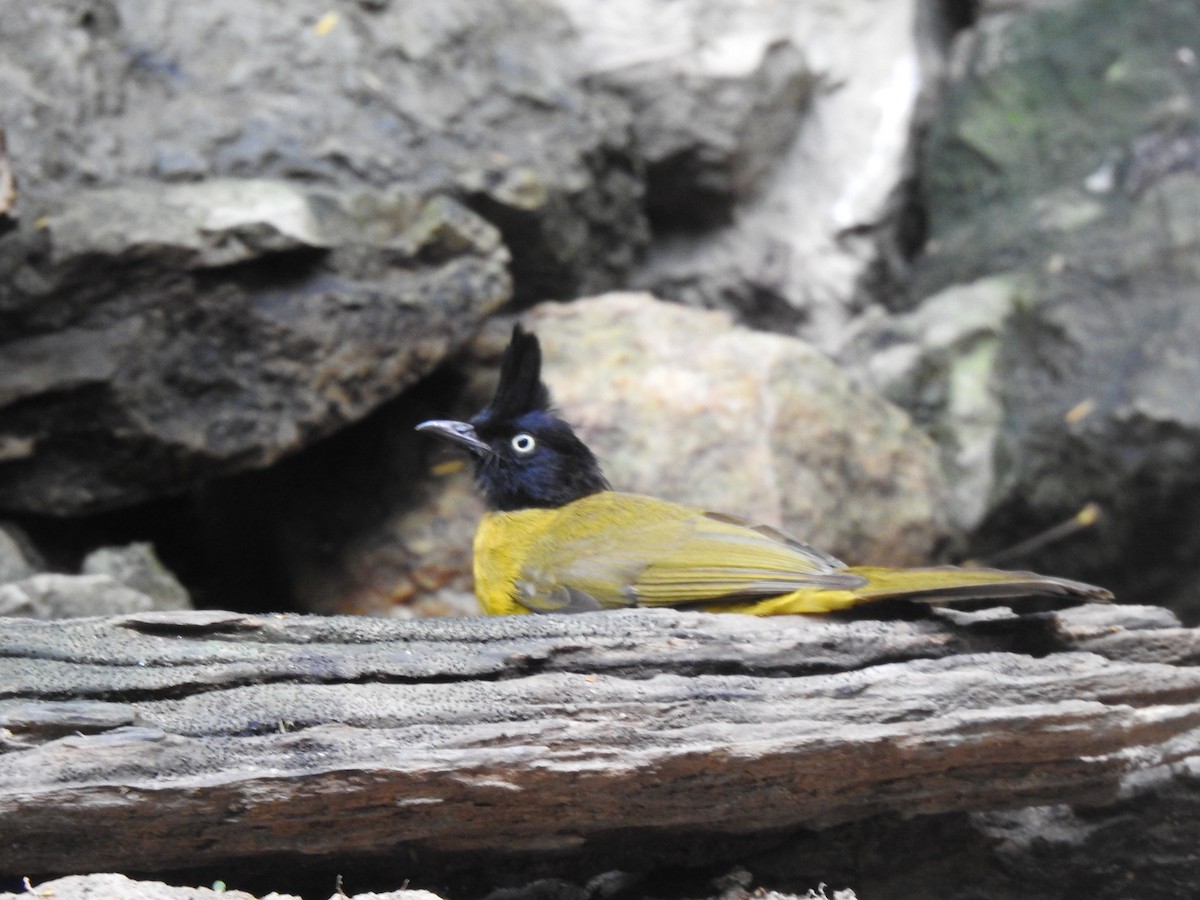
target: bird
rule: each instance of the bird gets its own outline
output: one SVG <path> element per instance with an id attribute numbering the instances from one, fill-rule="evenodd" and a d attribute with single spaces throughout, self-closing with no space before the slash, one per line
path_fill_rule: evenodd
<path id="1" fill-rule="evenodd" d="M 490 403 L 468 421 L 434 419 L 415 427 L 467 450 L 474 458 L 476 480 L 488 505 L 473 541 L 475 592 L 486 614 L 575 613 L 645 607 L 668 607 L 751 615 L 826 614 L 881 600 L 915 600 L 933 604 L 1039 596 L 1066 597 L 1070 602 L 1111 601 L 1111 592 L 1090 584 L 1027 572 L 947 566 L 908 568 L 850 565 L 771 526 L 654 497 L 613 490 L 594 454 L 556 410 L 541 375 L 542 355 L 538 337 L 516 324 L 502 359 L 497 389 Z"/>

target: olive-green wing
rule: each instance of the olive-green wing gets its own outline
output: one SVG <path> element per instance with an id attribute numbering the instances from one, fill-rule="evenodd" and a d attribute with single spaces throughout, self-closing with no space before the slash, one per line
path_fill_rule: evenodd
<path id="1" fill-rule="evenodd" d="M 843 571 L 844 565 L 835 558 L 767 526 L 755 526 L 738 519 L 636 495 L 608 492 L 579 500 L 559 511 L 559 519 L 528 549 L 517 586 L 519 602 L 537 612 L 569 612 L 639 606 L 673 606 L 760 599 L 807 588 L 851 590 L 866 583 L 863 577 Z"/>

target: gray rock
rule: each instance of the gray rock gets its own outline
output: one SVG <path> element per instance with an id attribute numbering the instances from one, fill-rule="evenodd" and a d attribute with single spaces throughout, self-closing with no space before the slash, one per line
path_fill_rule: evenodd
<path id="1" fill-rule="evenodd" d="M 988 513 L 997 478 L 995 451 L 1005 419 L 1001 386 L 1006 373 L 998 371 L 999 347 L 1009 333 L 1011 319 L 1019 307 L 1023 291 L 1018 278 L 997 276 L 970 284 L 953 286 L 927 299 L 914 312 L 890 316 L 877 307 L 857 320 L 838 356 L 843 362 L 890 401 L 907 409 L 938 445 L 950 488 L 947 511 L 957 533 L 976 529 Z"/>
<path id="2" fill-rule="evenodd" d="M 0 521 L 0 584 L 22 580 L 44 569 L 44 565 L 23 531 L 12 523 Z"/>
<path id="3" fill-rule="evenodd" d="M 1200 13 L 1190 5 L 1157 0 L 1142 4 L 1113 6 L 1102 0 L 1064 0 L 987 16 L 977 28 L 964 32 L 954 50 L 944 113 L 932 124 L 921 174 L 928 212 L 930 243 L 918 269 L 914 297 L 921 297 L 948 284 L 1021 267 L 1063 269 L 1077 249 L 1102 239 L 1111 253 L 1122 250 L 1122 240 L 1103 234 L 1132 214 L 1128 203 L 1165 178 L 1195 170 L 1196 147 L 1177 156 L 1176 139 L 1195 131 L 1197 117 L 1190 96 L 1189 64 L 1177 36 L 1195 33 Z M 1165 238 L 1165 229 L 1142 237 Z"/>
<path id="4" fill-rule="evenodd" d="M 932 113 L 932 105 L 920 102 L 938 87 L 942 60 L 940 37 L 943 26 L 933 6 L 909 0 L 882 4 L 862 0 L 833 4 L 793 2 L 677 2 L 664 7 L 645 0 L 627 0 L 597 26 L 637 42 L 632 45 L 652 58 L 742 59 L 780 40 L 798 49 L 818 86 L 804 108 L 792 110 L 803 117 L 798 132 L 759 180 L 756 192 L 734 208 L 731 225 L 697 234 L 676 234 L 656 241 L 632 285 L 689 305 L 733 311 L 738 319 L 766 329 L 797 333 L 825 348 L 833 345 L 849 317 L 867 302 L 896 292 L 896 282 L 906 276 L 905 247 L 910 201 L 908 183 L 915 166 L 913 136 Z"/>
<path id="5" fill-rule="evenodd" d="M 81 573 L 85 575 L 106 575 L 118 582 L 151 598 L 155 610 L 171 610 L 190 609 L 192 605 L 188 592 L 158 558 L 152 545 L 148 543 L 135 543 L 124 547 L 106 547 L 91 552 L 84 560 Z"/>
<path id="6" fill-rule="evenodd" d="M 422 376 L 509 294 L 505 254 L 495 230 L 448 197 L 420 198 L 401 190 L 373 192 L 304 188 L 278 181 L 219 179 L 167 187 L 150 184 L 77 192 L 33 229 L 22 232 L 24 256 L 8 257 L 10 284 L 0 288 L 0 303 L 17 323 L 0 346 L 0 445 L 9 450 L 0 461 L 0 506 L 23 511 L 64 514 L 117 506 L 186 489 L 218 474 L 266 464 L 363 415 Z"/>
<path id="7" fill-rule="evenodd" d="M 315 0 L 245 5 L 223 0 L 193 8 L 125 0 L 81 8 L 67 0 L 50 0 L 5 16 L 0 74 L 12 168 L 22 187 L 22 227 L 0 239 L 0 508 L 58 515 L 101 510 L 184 491 L 215 476 L 266 465 L 356 420 L 427 373 L 511 293 L 501 239 L 466 208 L 491 218 L 512 248 L 519 301 L 599 289 L 622 280 L 646 239 L 640 163 L 631 151 L 630 113 L 611 93 L 582 84 L 571 23 L 551 5 L 521 0 L 357 4 L 333 11 Z"/>
<path id="8" fill-rule="evenodd" d="M 147 612 L 155 607 L 151 597 L 124 585 L 107 575 L 70 575 L 46 573 L 33 576 L 24 580 L 0 585 L 0 616 L 7 616 L 44 619 L 56 619 Z"/>
<path id="9" fill-rule="evenodd" d="M 972 553 L 1008 565 L 1055 571 L 1107 585 L 1128 601 L 1166 602 L 1193 620 L 1200 614 L 1200 467 L 1200 362 L 1200 311 L 1193 289 L 1200 269 L 1200 148 L 1186 53 L 1181 56 L 1178 35 L 1200 33 L 1200 10 L 1166 2 L 1126 5 L 1079 0 L 989 18 L 959 46 L 946 114 L 935 127 L 921 177 L 928 187 L 931 240 L 916 286 L 929 300 L 912 315 L 864 327 L 870 351 L 862 370 L 891 384 L 884 389 L 938 435 L 946 436 L 957 522 L 975 528 Z M 1084 509 L 1099 509 L 1097 526 L 1054 543 L 1026 540 L 1071 521 Z"/>
<path id="10" fill-rule="evenodd" d="M 730 222 L 735 204 L 751 199 L 796 134 L 815 83 L 802 54 L 788 39 L 752 46 L 750 60 L 708 60 L 703 53 L 599 70 L 591 80 L 628 99 L 634 114 L 633 126 L 639 150 L 646 163 L 646 209 L 657 228 L 694 231 Z M 594 28 L 587 20 L 596 7 L 586 3 L 587 11 L 575 10 L 582 29 Z"/>
<path id="11" fill-rule="evenodd" d="M 1200 309 L 1195 302 L 1194 279 L 1151 264 L 1124 271 L 1117 285 L 1110 280 L 1116 258 L 1099 256 L 1082 262 L 1078 270 L 1039 285 L 1040 301 L 1018 318 L 1000 351 L 996 366 L 1007 375 L 1001 388 L 1006 421 L 996 444 L 997 478 L 990 513 L 975 539 L 976 553 L 988 555 L 1035 530 L 1069 519 L 1088 503 L 1103 511 L 1098 526 L 1085 536 L 1053 545 L 1030 558 L 1031 564 L 1074 573 L 1113 587 L 1123 599 L 1135 602 L 1153 599 L 1179 610 L 1189 622 L 1200 615 L 1200 502 L 1200 402 L 1200 364 L 1193 350 L 1200 341 Z M 1200 201 L 1200 190 L 1191 190 L 1193 201 Z"/>
<path id="12" fill-rule="evenodd" d="M 558 10 L 537 0 L 505 0 L 481 5 L 470 0 L 427 0 L 390 4 L 351 4 L 334 10 L 317 0 L 270 0 L 250 8 L 230 0 L 186 8 L 166 0 L 118 0 L 84 10 L 68 0 L 52 0 L 5 17 L 6 65 L 0 69 L 0 95 L 6 96 L 13 161 L 31 207 L 50 194 L 137 177 L 181 182 L 222 176 L 274 178 L 381 188 L 402 183 L 422 194 L 450 191 L 492 214 L 516 253 L 516 269 L 542 277 L 521 287 L 536 296 L 567 296 L 578 288 L 610 285 L 625 272 L 646 229 L 639 205 L 641 186 L 629 149 L 628 112 L 578 84 L 574 32 Z M 525 185 L 516 203 L 505 186 Z"/>

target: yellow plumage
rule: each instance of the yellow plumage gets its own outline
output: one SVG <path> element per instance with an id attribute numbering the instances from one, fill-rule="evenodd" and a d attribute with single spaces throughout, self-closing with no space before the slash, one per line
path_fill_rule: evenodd
<path id="1" fill-rule="evenodd" d="M 554 509 L 535 508 L 486 514 L 479 527 L 474 544 L 476 592 L 486 613 L 494 615 L 663 606 L 764 615 L 829 612 L 876 600 L 918 596 L 936 600 L 972 599 L 1040 594 L 1079 594 L 1105 600 L 1108 593 L 1088 585 L 1021 572 L 945 567 L 902 569 L 845 566 L 835 558 L 775 530 L 645 496 L 603 490 Z"/>

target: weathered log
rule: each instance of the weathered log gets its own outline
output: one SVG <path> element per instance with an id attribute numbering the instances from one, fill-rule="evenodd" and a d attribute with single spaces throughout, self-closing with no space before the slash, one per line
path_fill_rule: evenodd
<path id="1" fill-rule="evenodd" d="M 602 849 L 619 835 L 747 834 L 800 826 L 817 829 L 876 816 L 1114 802 L 1130 775 L 1200 755 L 1200 632 L 1180 627 L 1169 613 L 1150 607 L 1089 606 L 1029 617 L 951 614 L 920 621 L 769 619 L 656 611 L 561 616 L 405 621 L 221 613 L 150 613 L 73 621 L 0 620 L 0 873 L 164 870 L 278 857 L 393 859 L 401 852 L 514 854 Z"/>

